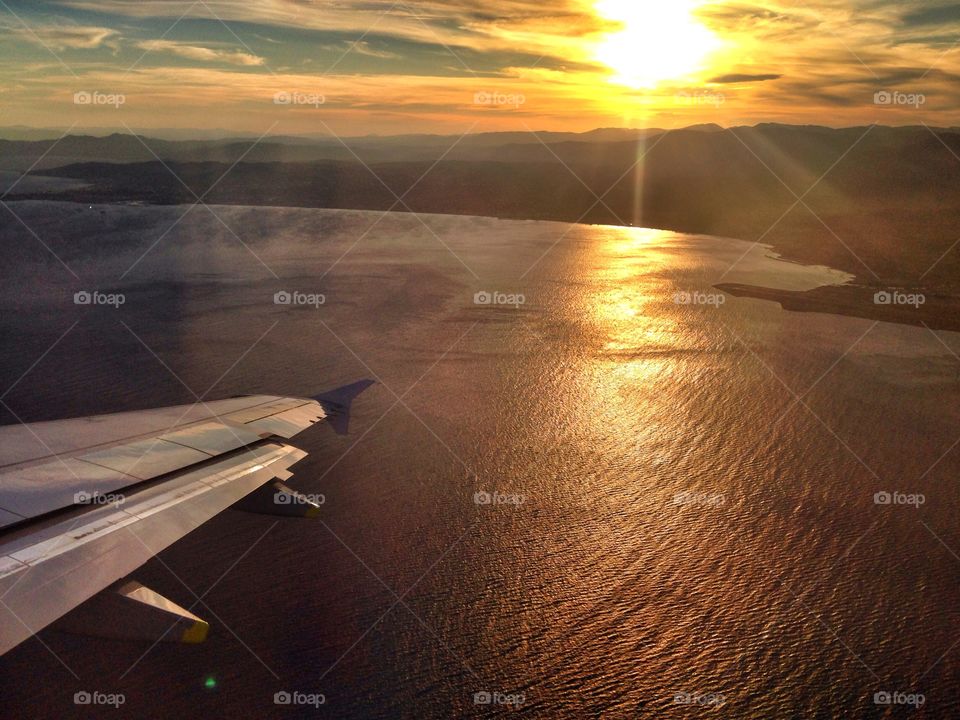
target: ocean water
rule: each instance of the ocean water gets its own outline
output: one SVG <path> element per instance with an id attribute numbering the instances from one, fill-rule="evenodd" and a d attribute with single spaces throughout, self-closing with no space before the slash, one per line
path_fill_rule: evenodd
<path id="1" fill-rule="evenodd" d="M 349 437 L 316 427 L 293 440 L 309 452 L 290 485 L 326 498 L 319 520 L 284 520 L 228 511 L 182 540 L 132 576 L 212 622 L 211 636 L 203 646 L 149 645 L 76 637 L 48 629 L 0 659 L 0 715 L 15 717 L 234 717 L 443 718 L 506 715 L 537 718 L 792 717 L 952 717 L 960 713 L 960 533 L 958 515 L 960 336 L 852 318 L 783 312 L 777 304 L 717 294 L 718 280 L 800 289 L 849 280 L 841 272 L 783 262 L 763 245 L 650 230 L 457 217 L 269 208 L 94 206 L 23 201 L 11 205 L 32 233 L 7 214 L 0 223 L 5 263 L 0 269 L 0 382 L 2 422 L 33 421 L 258 393 L 308 395 L 366 376 L 380 381 L 356 402 Z M 124 694 L 120 709 L 75 706 L 75 691 Z M 122 293 L 123 305 L 74 305 L 74 292 Z M 283 291 L 311 304 L 275 304 Z M 278 691 L 302 703 L 324 704 L 276 705 Z"/>

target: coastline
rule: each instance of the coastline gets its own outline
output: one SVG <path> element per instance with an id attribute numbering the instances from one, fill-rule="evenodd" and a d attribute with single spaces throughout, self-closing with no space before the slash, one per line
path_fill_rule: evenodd
<path id="1" fill-rule="evenodd" d="M 919 305 L 897 304 L 878 304 L 875 300 L 876 293 L 884 291 L 879 288 L 862 285 L 825 286 L 806 291 L 791 291 L 751 285 L 732 283 L 718 283 L 715 288 L 735 297 L 743 297 L 777 302 L 785 311 L 823 313 L 924 327 L 934 330 L 960 332 L 960 298 L 955 296 L 925 294 L 923 289 L 903 291 L 924 294 L 925 303 Z"/>

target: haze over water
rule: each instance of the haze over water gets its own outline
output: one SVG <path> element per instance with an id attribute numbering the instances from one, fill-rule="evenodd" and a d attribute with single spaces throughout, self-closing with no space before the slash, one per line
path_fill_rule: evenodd
<path id="1" fill-rule="evenodd" d="M 326 497 L 320 521 L 288 521 L 234 512 L 222 513 L 133 576 L 186 607 L 203 595 L 194 612 L 212 622 L 211 639 L 195 648 L 102 642 L 45 631 L 39 636 L 82 676 L 79 684 L 36 639 L 9 653 L 0 689 L 6 708 L 37 706 L 51 718 L 72 711 L 74 690 L 121 691 L 128 700 L 117 716 L 166 717 L 195 708 L 223 717 L 274 716 L 274 692 L 324 693 L 327 704 L 288 713 L 341 718 L 478 717 L 510 709 L 473 704 L 475 693 L 523 694 L 517 714 L 528 717 L 895 717 L 873 702 L 876 692 L 923 693 L 927 702 L 912 717 L 948 717 L 957 712 L 960 569 L 956 477 L 960 459 L 950 451 L 960 431 L 960 337 L 926 330 L 829 315 L 786 313 L 775 304 L 720 295 L 711 285 L 721 280 L 798 289 L 847 280 L 842 273 L 778 261 L 749 243 L 647 230 L 440 216 L 386 215 L 347 211 L 217 207 L 249 251 L 203 208 L 194 210 L 129 269 L 185 208 L 12 204 L 81 278 L 55 273 L 48 255 L 11 221 L 1 227 L 10 262 L 1 269 L 3 308 L 0 386 L 9 387 L 75 321 L 79 322 L 5 398 L 24 421 L 143 408 L 254 393 L 309 395 L 363 376 L 382 381 L 358 400 L 348 438 L 317 427 L 294 441 L 309 452 L 290 485 Z M 75 306 L 72 293 L 86 289 L 124 293 L 121 308 Z M 275 292 L 324 294 L 321 307 L 276 305 Z M 524 295 L 520 307 L 475 304 L 477 292 Z M 923 495 L 923 505 L 876 504 L 880 492 Z M 498 494 L 512 502 L 478 504 L 480 493 Z"/>

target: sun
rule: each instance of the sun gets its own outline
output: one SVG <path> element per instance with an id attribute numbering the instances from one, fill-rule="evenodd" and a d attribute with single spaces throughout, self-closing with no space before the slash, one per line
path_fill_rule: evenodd
<path id="1" fill-rule="evenodd" d="M 595 50 L 595 59 L 615 72 L 612 81 L 637 88 L 651 88 L 663 81 L 684 78 L 702 69 L 709 54 L 720 47 L 720 39 L 694 17 L 694 11 L 704 0 L 596 0 L 595 9 L 600 17 L 620 23 L 622 29 L 607 36 Z"/>

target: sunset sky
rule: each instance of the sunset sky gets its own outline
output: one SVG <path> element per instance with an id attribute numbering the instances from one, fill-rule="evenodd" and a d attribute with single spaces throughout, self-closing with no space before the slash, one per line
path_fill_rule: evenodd
<path id="1" fill-rule="evenodd" d="M 282 134 L 335 132 L 344 135 L 539 129 L 583 131 L 598 127 L 674 127 L 706 122 L 730 125 L 772 121 L 840 126 L 870 123 L 960 126 L 960 4 L 885 0 L 670 1 L 618 0 L 468 0 L 391 2 L 387 0 L 141 0 L 0 0 L 0 126 L 103 128 L 222 128 L 237 132 Z M 92 102 L 75 101 L 75 93 L 88 93 Z"/>

